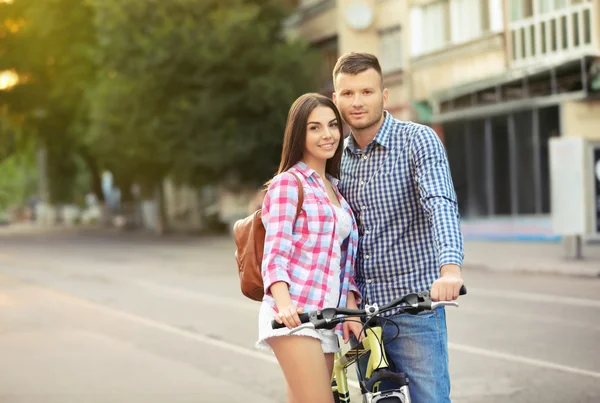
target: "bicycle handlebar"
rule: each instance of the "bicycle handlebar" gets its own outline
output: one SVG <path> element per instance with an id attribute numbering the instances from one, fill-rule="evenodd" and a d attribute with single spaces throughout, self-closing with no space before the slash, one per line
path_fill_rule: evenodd
<path id="1" fill-rule="evenodd" d="M 290 334 L 306 328 L 317 329 L 331 329 L 338 323 L 343 322 L 346 316 L 356 316 L 360 317 L 369 316 L 375 316 L 386 311 L 394 309 L 401 309 L 400 313 L 418 314 L 418 313 L 435 309 L 440 306 L 458 306 L 457 302 L 453 301 L 443 301 L 433 302 L 430 297 L 428 290 L 416 293 L 412 293 L 396 299 L 387 304 L 380 307 L 376 304 L 370 305 L 366 305 L 364 309 L 334 308 L 325 308 L 321 310 L 314 311 L 298 314 L 302 325 L 290 330 Z M 271 325 L 273 329 L 280 329 L 286 327 L 284 324 L 280 324 L 272 319 Z M 464 295 L 468 292 L 464 284 L 459 291 L 459 295 Z"/>

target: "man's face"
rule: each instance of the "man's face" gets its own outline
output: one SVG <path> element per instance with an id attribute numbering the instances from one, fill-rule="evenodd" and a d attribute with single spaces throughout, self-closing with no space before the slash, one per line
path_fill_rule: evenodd
<path id="1" fill-rule="evenodd" d="M 380 75 L 373 69 L 368 69 L 356 75 L 340 74 L 335 78 L 335 85 L 336 91 L 333 95 L 333 99 L 341 113 L 344 120 L 353 130 L 363 130 L 373 126 L 381 120 L 385 106 L 387 105 L 388 93 L 387 89 L 382 88 Z"/>

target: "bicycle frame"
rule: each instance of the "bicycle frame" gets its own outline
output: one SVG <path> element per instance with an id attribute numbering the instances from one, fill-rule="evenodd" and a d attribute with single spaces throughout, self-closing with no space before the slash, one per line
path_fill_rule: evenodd
<path id="1" fill-rule="evenodd" d="M 352 364 L 357 363 L 358 359 L 369 352 L 370 354 L 365 374 L 366 378 L 370 378 L 374 371 L 379 369 L 388 367 L 387 359 L 383 345 L 379 342 L 382 340 L 383 329 L 379 326 L 376 326 L 366 329 L 366 335 L 362 342 L 358 346 L 358 352 L 356 347 L 352 348 L 344 354 L 340 352 L 335 354 L 332 378 L 332 391 L 338 393 L 340 402 L 350 402 L 350 394 L 346 370 Z"/>
<path id="2" fill-rule="evenodd" d="M 408 385 L 409 379 L 406 373 L 392 371 L 388 370 L 388 361 L 383 344 L 383 328 L 379 326 L 365 327 L 365 336 L 361 343 L 342 355 L 340 351 L 335 354 L 331 381 L 332 391 L 339 402 L 350 402 L 350 394 L 346 371 L 347 367 L 355 363 L 365 354 L 370 353 L 367 365 L 363 372 L 360 386 L 363 402 L 372 403 L 388 401 L 410 403 L 411 401 Z M 455 301 L 442 301 L 432 302 L 428 290 L 415 293 L 408 294 L 381 307 L 376 304 L 368 305 L 363 309 L 330 308 L 299 314 L 302 325 L 294 329 L 311 328 L 315 329 L 330 328 L 325 325 L 335 325 L 342 320 L 335 315 L 350 316 L 372 317 L 380 313 L 387 312 L 401 305 L 398 309 L 403 309 L 397 313 L 417 314 L 422 311 L 433 310 L 440 306 L 459 306 Z M 393 382 L 398 387 L 393 389 L 379 390 L 381 382 L 386 380 Z M 285 326 L 273 320 L 271 326 L 275 329 Z M 458 295 L 465 295 L 467 291 L 463 284 Z"/>

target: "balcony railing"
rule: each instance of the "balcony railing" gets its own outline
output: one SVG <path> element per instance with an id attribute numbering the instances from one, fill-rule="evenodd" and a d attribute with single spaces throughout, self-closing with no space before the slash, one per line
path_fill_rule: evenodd
<path id="1" fill-rule="evenodd" d="M 582 4 L 570 6 L 547 14 L 539 14 L 529 18 L 510 23 L 510 36 L 512 44 L 511 66 L 519 67 L 537 64 L 541 62 L 553 62 L 580 56 L 586 53 L 596 54 L 599 50 L 596 38 L 594 19 L 592 12 L 592 5 L 589 1 Z"/>

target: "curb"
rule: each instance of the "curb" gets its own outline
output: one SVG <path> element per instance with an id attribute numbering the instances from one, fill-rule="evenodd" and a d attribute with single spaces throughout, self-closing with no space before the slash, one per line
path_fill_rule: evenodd
<path id="1" fill-rule="evenodd" d="M 599 269 L 588 267 L 560 267 L 552 266 L 548 267 L 522 266 L 504 266 L 502 267 L 478 263 L 472 263 L 466 262 L 462 265 L 465 270 L 482 271 L 501 273 L 530 274 L 535 275 L 548 275 L 568 277 L 591 278 L 589 279 L 595 278 L 600 279 L 600 267 Z M 564 262 L 567 264 L 570 262 Z"/>

